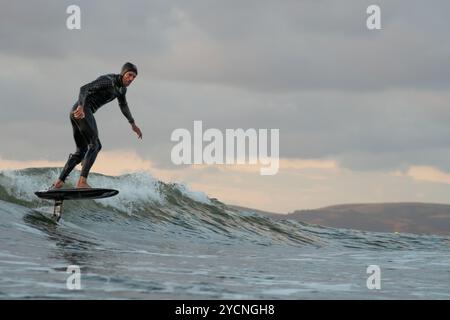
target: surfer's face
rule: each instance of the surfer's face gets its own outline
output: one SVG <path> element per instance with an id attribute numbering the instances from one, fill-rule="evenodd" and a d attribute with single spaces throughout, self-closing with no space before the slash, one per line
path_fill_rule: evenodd
<path id="1" fill-rule="evenodd" d="M 127 71 L 123 76 L 122 81 L 124 86 L 127 87 L 131 84 L 136 77 L 137 76 L 135 72 L 131 71 Z"/>

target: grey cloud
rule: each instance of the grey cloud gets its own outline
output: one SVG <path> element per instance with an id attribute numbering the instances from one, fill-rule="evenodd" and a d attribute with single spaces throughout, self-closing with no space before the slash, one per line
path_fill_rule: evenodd
<path id="1" fill-rule="evenodd" d="M 248 1 L 239 6 L 236 1 L 220 2 L 220 5 L 206 6 L 207 1 L 179 2 L 179 6 L 186 12 L 187 18 L 205 34 L 209 36 L 209 46 L 221 54 L 211 57 L 219 62 L 216 69 L 204 64 L 204 58 L 191 57 L 191 67 L 174 63 L 169 50 L 166 60 L 152 68 L 159 76 L 189 81 L 214 82 L 260 91 L 282 92 L 314 89 L 365 90 L 369 91 L 396 88 L 441 88 L 449 84 L 450 47 L 445 45 L 446 33 L 450 26 L 445 14 L 450 7 L 447 2 L 442 1 L 432 4 L 416 1 L 381 1 L 383 24 L 383 31 L 369 31 L 365 26 L 365 10 L 371 1 L 348 1 L 343 4 L 331 1 Z"/>
<path id="2" fill-rule="evenodd" d="M 81 0 L 76 3 L 81 9 L 81 30 L 70 30 L 66 29 L 67 9 L 74 1 L 54 1 L 48 0 L 40 1 L 39 5 L 32 5 L 27 1 L 20 0 L 1 4 L 0 19 L 0 38 L 2 39 L 1 52 L 39 59 L 47 58 L 62 59 L 72 55 L 95 56 L 99 59 L 111 61 L 125 55 L 142 57 L 151 52 L 158 52 L 164 47 L 165 37 L 165 32 L 176 23 L 171 6 L 161 0 L 146 1 L 142 0 L 135 0 L 130 2 L 118 1 L 95 1 Z"/>
<path id="3" fill-rule="evenodd" d="M 28 2 L 18 1 L 3 4 L 0 16 L 0 36 L 2 40 L 2 52 L 30 57 L 63 59 L 75 55 L 107 62 L 112 65 L 127 57 L 138 62 L 143 69 L 162 79 L 224 84 L 259 91 L 281 92 L 316 89 L 363 90 L 381 90 L 389 88 L 442 88 L 450 84 L 450 47 L 445 42 L 450 24 L 446 16 L 450 6 L 447 1 L 436 1 L 431 4 L 421 1 L 379 1 L 382 11 L 383 31 L 369 31 L 365 28 L 366 10 L 371 1 L 351 0 L 344 4 L 334 1 L 175 1 L 169 2 L 160 0 L 148 1 L 135 0 L 130 2 L 110 1 L 82 1 L 78 3 L 82 10 L 82 31 L 70 31 L 65 28 L 65 9 L 72 1 L 46 1 L 31 7 Z M 180 52 L 179 41 L 189 42 L 204 41 L 203 45 L 214 52 Z M 192 23 L 201 34 L 185 32 L 184 28 Z M 216 61 L 216 67 L 204 62 L 209 58 Z M 180 62 L 177 57 L 184 55 L 184 59 Z M 207 39 L 199 39 L 204 34 Z"/>
<path id="4" fill-rule="evenodd" d="M 65 9 L 70 1 L 44 1 L 42 6 L 31 6 L 25 1 L 2 3 L 0 15 L 0 95 L 3 99 L 0 103 L 0 156 L 13 159 L 42 158 L 65 160 L 74 147 L 68 113 L 81 85 L 104 73 L 117 72 L 124 60 L 134 61 L 142 71 L 128 92 L 128 100 L 133 114 L 144 133 L 143 142 L 137 140 L 115 102 L 103 107 L 96 115 L 105 150 L 130 148 L 163 167 L 170 167 L 171 131 L 177 128 L 192 128 L 193 120 L 203 120 L 205 128 L 280 128 L 280 156 L 291 158 L 337 158 L 343 166 L 358 170 L 401 169 L 413 164 L 430 164 L 449 171 L 447 151 L 450 119 L 449 68 L 450 48 L 445 40 L 449 24 L 445 15 L 450 6 L 447 2 L 382 1 L 383 31 L 369 32 L 364 27 L 366 1 L 350 1 L 341 6 L 338 2 L 316 1 L 184 1 L 170 2 L 162 1 L 81 1 L 83 25 L 81 31 L 68 31 L 65 27 Z M 193 51 L 176 51 L 193 46 Z"/>
<path id="5" fill-rule="evenodd" d="M 444 44 L 445 32 L 450 27 L 445 15 L 450 6 L 447 2 L 439 1 L 432 5 L 417 1 L 381 1 L 384 30 L 371 32 L 365 28 L 365 8 L 371 3 L 367 1 L 350 1 L 343 5 L 334 1 L 215 1 L 176 1 L 136 1 L 129 2 L 80 1 L 83 25 L 81 31 L 70 31 L 65 28 L 65 9 L 71 1 L 46 1 L 38 6 L 30 6 L 28 2 L 20 1 L 2 5 L 1 24 L 2 53 L 61 59 L 71 55 L 92 56 L 110 63 L 125 56 L 136 59 L 145 69 L 160 77 L 175 80 L 223 83 L 255 90 L 290 91 L 335 88 L 347 90 L 368 90 L 395 87 L 441 87 L 449 84 L 449 64 L 450 48 Z M 203 57 L 188 57 L 181 65 L 171 58 L 172 50 L 177 50 L 176 41 L 181 39 L 172 36 L 183 31 L 181 14 L 211 39 L 210 46 L 220 52 L 218 70 L 205 66 Z"/>

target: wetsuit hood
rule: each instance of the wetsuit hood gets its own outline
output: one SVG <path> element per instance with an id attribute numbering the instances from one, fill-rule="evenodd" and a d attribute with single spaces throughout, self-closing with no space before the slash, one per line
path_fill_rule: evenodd
<path id="1" fill-rule="evenodd" d="M 126 62 L 122 67 L 121 72 L 122 77 L 126 72 L 131 71 L 135 73 L 137 75 L 138 73 L 136 65 L 130 62 Z"/>

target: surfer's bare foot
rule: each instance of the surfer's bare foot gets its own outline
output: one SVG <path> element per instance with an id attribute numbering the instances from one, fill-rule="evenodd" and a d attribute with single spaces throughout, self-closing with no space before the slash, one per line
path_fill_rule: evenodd
<path id="1" fill-rule="evenodd" d="M 84 177 L 80 177 L 80 178 L 76 186 L 76 188 L 91 188 L 91 186 L 87 183 L 87 179 Z"/>
<path id="2" fill-rule="evenodd" d="M 51 189 L 59 189 L 63 187 L 64 183 L 64 181 L 63 181 L 59 179 L 57 180 L 52 184 Z"/>

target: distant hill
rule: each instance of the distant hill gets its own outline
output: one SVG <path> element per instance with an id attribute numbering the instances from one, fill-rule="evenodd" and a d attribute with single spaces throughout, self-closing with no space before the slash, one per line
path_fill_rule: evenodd
<path id="1" fill-rule="evenodd" d="M 258 210 L 248 209 L 275 219 L 288 219 L 326 226 L 351 229 L 384 232 L 402 232 L 420 234 L 427 234 L 450 235 L 450 205 L 444 204 L 420 203 L 379 203 L 377 204 L 350 204 L 336 205 L 317 209 L 296 211 L 288 214 L 277 214 Z"/>

